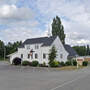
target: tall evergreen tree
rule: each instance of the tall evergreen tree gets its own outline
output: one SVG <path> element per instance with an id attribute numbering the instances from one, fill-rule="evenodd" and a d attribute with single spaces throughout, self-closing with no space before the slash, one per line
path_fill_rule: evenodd
<path id="1" fill-rule="evenodd" d="M 49 64 L 54 61 L 54 58 L 55 60 L 57 53 L 56 55 L 57 52 L 55 46 L 53 46 L 50 51 L 49 56 Z"/>
<path id="2" fill-rule="evenodd" d="M 60 38 L 62 43 L 65 44 L 65 37 L 64 28 L 59 17 L 57 15 L 56 18 L 53 19 L 52 28 L 52 35 L 55 36 L 59 36 L 59 38 Z"/>

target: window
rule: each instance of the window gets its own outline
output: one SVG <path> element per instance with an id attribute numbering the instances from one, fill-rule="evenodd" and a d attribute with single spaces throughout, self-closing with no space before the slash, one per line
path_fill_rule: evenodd
<path id="1" fill-rule="evenodd" d="M 35 49 L 39 49 L 39 45 L 35 45 Z"/>
<path id="2" fill-rule="evenodd" d="M 30 49 L 30 45 L 27 45 L 27 49 Z"/>
<path id="3" fill-rule="evenodd" d="M 33 59 L 33 53 L 31 56 L 31 59 Z"/>
<path id="4" fill-rule="evenodd" d="M 30 58 L 30 54 L 28 54 L 28 60 Z"/>
<path id="5" fill-rule="evenodd" d="M 35 54 L 35 59 L 39 58 L 38 57 L 38 54 Z"/>
<path id="6" fill-rule="evenodd" d="M 21 54 L 21 58 L 23 58 L 23 54 Z"/>
<path id="7" fill-rule="evenodd" d="M 43 59 L 46 59 L 46 54 L 44 52 L 43 57 Z"/>
<path id="8" fill-rule="evenodd" d="M 63 58 L 63 54 L 60 54 L 60 58 L 62 59 Z"/>

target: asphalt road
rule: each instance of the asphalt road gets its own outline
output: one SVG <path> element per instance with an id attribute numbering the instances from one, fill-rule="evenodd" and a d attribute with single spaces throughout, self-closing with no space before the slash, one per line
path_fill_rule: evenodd
<path id="1" fill-rule="evenodd" d="M 69 71 L 53 71 L 46 69 L 41 69 L 29 68 L 19 67 L 11 66 L 5 62 L 0 62 L 0 90 L 90 90 L 90 67 L 85 68 L 81 70 Z"/>

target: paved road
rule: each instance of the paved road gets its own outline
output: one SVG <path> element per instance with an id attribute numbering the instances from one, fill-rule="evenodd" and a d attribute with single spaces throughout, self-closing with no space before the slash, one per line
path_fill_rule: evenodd
<path id="1" fill-rule="evenodd" d="M 0 62 L 0 90 L 90 90 L 90 67 L 80 70 L 72 71 L 52 71 L 45 69 L 45 70 L 40 69 L 39 71 L 39 69 L 31 68 L 16 67 L 8 65 L 6 62 Z"/>

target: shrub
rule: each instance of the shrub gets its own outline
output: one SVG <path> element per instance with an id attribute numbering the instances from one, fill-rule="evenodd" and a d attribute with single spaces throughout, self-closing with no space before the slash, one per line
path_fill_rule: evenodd
<path id="1" fill-rule="evenodd" d="M 37 66 L 39 65 L 39 62 L 37 61 L 32 61 L 32 66 L 36 67 Z"/>
<path id="2" fill-rule="evenodd" d="M 87 66 L 88 65 L 88 61 L 83 61 L 83 66 Z"/>
<path id="3" fill-rule="evenodd" d="M 47 63 L 43 62 L 43 66 L 46 66 L 46 64 Z"/>
<path id="4" fill-rule="evenodd" d="M 43 64 L 39 64 L 40 67 L 47 67 L 46 63 L 44 61 Z"/>
<path id="5" fill-rule="evenodd" d="M 69 60 L 67 61 L 66 61 L 65 65 L 68 66 L 72 65 L 71 61 Z"/>
<path id="6" fill-rule="evenodd" d="M 60 66 L 65 66 L 65 64 L 62 60 L 60 63 Z"/>
<path id="7" fill-rule="evenodd" d="M 24 66 L 30 66 L 30 62 L 28 61 L 23 61 L 22 64 Z"/>
<path id="8" fill-rule="evenodd" d="M 73 66 L 77 66 L 77 61 L 75 60 L 73 60 Z"/>
<path id="9" fill-rule="evenodd" d="M 21 59 L 19 58 L 15 58 L 12 63 L 14 65 L 21 65 Z"/>
<path id="10" fill-rule="evenodd" d="M 49 64 L 51 68 L 52 67 L 59 67 L 59 62 L 55 60 L 53 61 Z"/>

